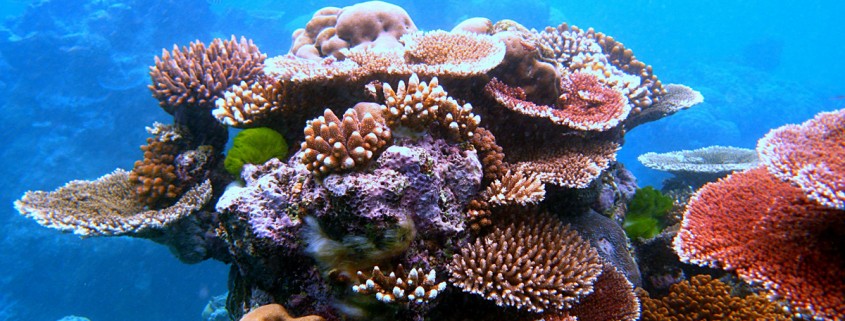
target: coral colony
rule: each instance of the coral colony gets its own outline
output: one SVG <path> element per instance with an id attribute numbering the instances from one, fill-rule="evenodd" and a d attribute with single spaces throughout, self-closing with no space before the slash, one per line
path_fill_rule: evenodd
<path id="1" fill-rule="evenodd" d="M 808 317 L 838 320 L 845 314 L 845 263 L 840 241 L 845 233 L 845 164 L 845 111 L 825 113 L 808 123 L 776 129 L 759 142 L 756 156 L 741 156 L 741 167 L 693 166 L 737 173 L 705 186 L 692 198 L 679 229 L 666 228 L 682 261 L 729 270 L 756 286 L 754 296 L 731 296 L 729 285 L 708 277 L 661 277 L 671 296 L 662 299 L 635 288 L 660 276 L 644 278 L 630 251 L 621 223 L 636 187 L 635 178 L 615 161 L 626 131 L 702 102 L 701 94 L 683 85 L 665 84 L 623 44 L 602 33 L 565 24 L 536 31 L 509 20 L 468 19 L 450 30 L 419 31 L 403 8 L 378 1 L 318 10 L 304 27 L 295 32 L 290 53 L 269 58 L 247 39 L 216 40 L 163 51 L 150 69 L 152 94 L 173 118 L 172 124 L 154 124 L 141 159 L 130 172 L 119 169 L 94 181 L 74 181 L 52 192 L 30 191 L 14 204 L 22 214 L 45 226 L 86 236 L 133 235 L 167 245 L 180 260 L 191 263 L 213 258 L 231 265 L 227 310 L 233 318 L 245 320 L 339 320 L 343 319 L 476 320 L 700 320 L 709 312 L 739 320 Z M 244 129 L 224 159 L 229 127 Z M 695 151 L 707 162 L 721 162 L 710 153 L 736 153 L 732 151 Z M 636 238 L 655 237 L 658 227 Z M 654 162 L 679 163 L 672 157 Z"/>

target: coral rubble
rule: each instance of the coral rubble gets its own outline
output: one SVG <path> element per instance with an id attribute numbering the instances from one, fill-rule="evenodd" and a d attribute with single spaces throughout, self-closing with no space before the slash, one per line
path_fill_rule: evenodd
<path id="1" fill-rule="evenodd" d="M 509 20 L 469 19 L 451 30 L 419 30 L 404 8 L 374 0 L 342 8 L 324 7 L 295 33 L 289 53 L 269 58 L 248 39 L 215 39 L 207 45 L 199 41 L 161 53 L 150 69 L 152 95 L 173 118 L 173 125 L 156 125 L 132 173 L 121 170 L 93 182 L 75 181 L 53 192 L 30 191 L 14 204 L 21 213 L 48 227 L 89 235 L 131 235 L 166 244 L 180 260 L 191 263 L 212 258 L 231 265 L 226 309 L 234 320 L 449 319 L 466 315 L 460 304 L 486 307 L 473 320 L 509 316 L 522 320 L 636 320 L 640 310 L 632 288 L 641 283 L 639 271 L 626 247 L 628 241 L 619 223 L 592 210 L 617 211 L 620 218 L 637 182 L 615 159 L 626 132 L 643 123 L 665 117 L 702 101 L 700 94 L 682 85 L 663 84 L 651 69 L 613 37 L 565 24 L 536 31 Z M 224 160 L 222 153 L 230 127 L 244 128 Z M 287 143 L 301 147 L 287 154 Z"/>

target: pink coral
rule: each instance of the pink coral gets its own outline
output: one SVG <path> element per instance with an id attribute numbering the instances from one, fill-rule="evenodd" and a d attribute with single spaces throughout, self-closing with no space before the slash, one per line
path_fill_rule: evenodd
<path id="1" fill-rule="evenodd" d="M 809 310 L 817 316 L 829 318 L 845 315 L 845 254 L 841 249 L 841 241 L 845 235 L 845 212 L 822 206 L 808 199 L 800 189 L 771 175 L 765 168 L 758 168 L 732 175 L 715 183 L 709 183 L 697 192 L 691 200 L 675 241 L 675 249 L 683 261 L 735 271 L 746 280 L 761 283 L 776 294 L 785 298 L 798 308 Z"/>

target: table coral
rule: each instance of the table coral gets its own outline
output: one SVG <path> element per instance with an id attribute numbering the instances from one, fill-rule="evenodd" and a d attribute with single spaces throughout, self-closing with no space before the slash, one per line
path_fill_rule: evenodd
<path id="1" fill-rule="evenodd" d="M 798 125 L 787 125 L 771 131 L 760 140 L 757 147 L 761 160 L 772 174 L 783 180 L 787 180 L 800 187 L 810 198 L 825 206 L 841 209 L 845 209 L 845 109 L 832 112 L 820 113 L 812 119 Z"/>
<path id="2" fill-rule="evenodd" d="M 148 230 L 161 228 L 190 214 L 204 205 L 211 199 L 211 184 L 207 181 L 193 188 L 183 194 L 175 204 L 160 210 L 145 210 L 145 205 L 135 199 L 135 187 L 129 179 L 130 175 L 125 171 L 119 169 L 94 181 L 72 181 L 53 192 L 33 191 L 28 192 L 19 200 L 15 202 L 15 208 L 22 214 L 35 220 L 45 226 L 82 235 L 92 236 L 103 235 L 139 235 Z"/>
<path id="3" fill-rule="evenodd" d="M 637 159 L 647 167 L 657 170 L 670 172 L 683 182 L 695 186 L 700 186 L 707 182 L 714 181 L 733 172 L 750 169 L 759 165 L 756 150 L 724 146 L 709 146 L 693 150 L 685 150 L 662 153 L 651 152 L 640 155 Z"/>

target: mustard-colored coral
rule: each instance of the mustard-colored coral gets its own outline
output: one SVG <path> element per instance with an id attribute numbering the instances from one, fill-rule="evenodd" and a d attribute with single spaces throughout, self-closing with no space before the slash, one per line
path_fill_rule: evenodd
<path id="1" fill-rule="evenodd" d="M 129 175 L 129 179 L 136 187 L 135 197 L 142 203 L 152 208 L 159 208 L 168 205 L 180 195 L 183 187 L 177 176 L 174 161 L 180 150 L 180 141 L 182 137 L 178 128 L 174 126 L 156 123 L 153 127 L 147 129 L 154 136 L 147 139 L 147 144 L 140 147 L 144 154 L 144 159 L 135 162 L 133 170 Z"/>
<path id="2" fill-rule="evenodd" d="M 345 112 L 342 119 L 338 118 L 329 108 L 324 111 L 324 115 L 308 122 L 304 131 L 306 140 L 301 144 L 302 162 L 316 176 L 321 177 L 333 172 L 345 171 L 366 166 L 392 139 L 391 131 L 385 124 L 378 105 L 367 103 L 360 103 Z"/>
<path id="3" fill-rule="evenodd" d="M 239 321 L 325 321 L 325 318 L 317 315 L 311 315 L 299 317 L 294 317 L 290 315 L 284 307 L 278 304 L 268 304 L 256 308 L 251 311 L 242 317 Z"/>
<path id="4" fill-rule="evenodd" d="M 435 299 L 446 287 L 446 282 L 436 282 L 436 274 L 433 269 L 426 273 L 421 269 L 412 268 L 409 272 L 405 273 L 404 268 L 399 264 L 397 271 L 391 272 L 386 277 L 377 265 L 374 267 L 371 274 L 367 276 L 362 272 L 358 270 L 357 275 L 359 283 L 353 286 L 353 292 L 361 294 L 375 294 L 376 299 L 385 303 L 402 302 L 425 303 Z"/>
<path id="5" fill-rule="evenodd" d="M 128 172 L 119 169 L 94 181 L 72 181 L 52 192 L 36 191 L 29 191 L 19 200 L 15 202 L 16 209 L 22 214 L 35 220 L 41 225 L 64 231 L 71 231 L 76 234 L 91 236 L 108 235 L 134 235 L 150 229 L 162 228 L 202 207 L 211 197 L 211 184 L 207 180 L 185 193 L 173 206 L 160 210 L 144 210 L 145 205 L 135 199 L 135 185 L 130 181 Z"/>
<path id="6" fill-rule="evenodd" d="M 696 275 L 689 280 L 672 285 L 669 294 L 662 298 L 650 298 L 645 291 L 640 290 L 639 294 L 642 305 L 642 321 L 687 321 L 710 320 L 741 321 L 748 320 L 790 320 L 790 318 L 778 304 L 770 301 L 761 295 L 753 294 L 743 297 L 732 296 L 730 286 L 707 275 Z"/>
<path id="7" fill-rule="evenodd" d="M 449 266 L 451 273 L 451 283 L 467 292 L 480 295 L 502 306 L 511 306 L 533 312 L 554 312 L 570 308 L 582 298 L 593 291 L 593 283 L 601 272 L 602 267 L 597 251 L 574 231 L 555 218 L 544 214 L 523 213 L 517 220 L 505 226 L 497 227 L 489 234 L 464 247 Z"/>

